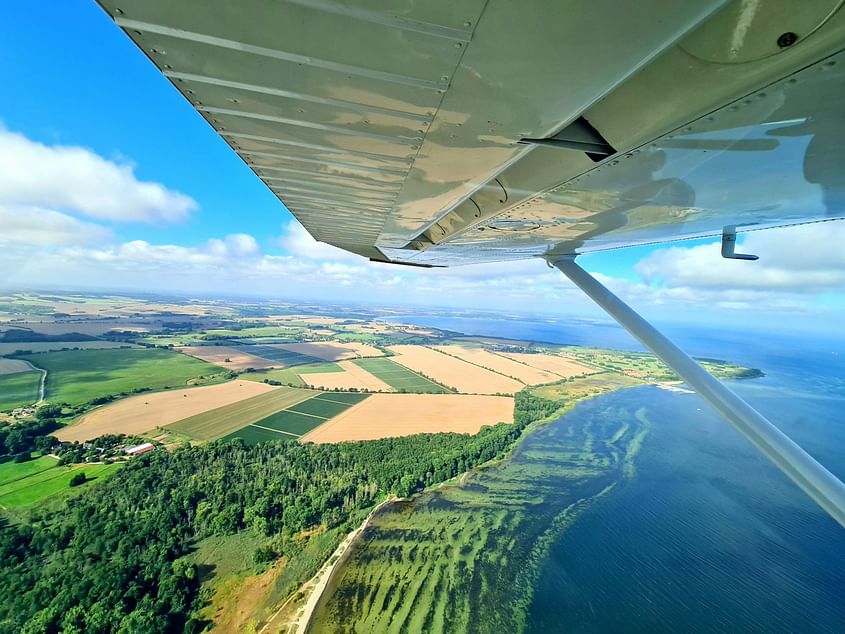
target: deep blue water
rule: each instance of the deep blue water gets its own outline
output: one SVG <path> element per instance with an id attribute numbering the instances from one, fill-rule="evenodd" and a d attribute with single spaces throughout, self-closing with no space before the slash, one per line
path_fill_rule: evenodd
<path id="1" fill-rule="evenodd" d="M 613 393 L 581 404 L 564 418 L 579 425 L 594 417 L 643 415 L 653 424 L 636 462 L 637 475 L 594 505 L 554 544 L 534 596 L 529 619 L 530 632 L 845 632 L 845 532 L 696 396 L 667 392 L 651 386 Z M 845 342 L 817 337 L 735 331 L 722 333 L 675 330 L 669 335 L 691 354 L 725 359 L 763 369 L 766 378 L 731 383 L 735 390 L 841 478 L 845 478 Z M 640 347 L 621 329 L 596 325 L 425 317 L 415 323 L 482 335 L 633 349 Z"/>

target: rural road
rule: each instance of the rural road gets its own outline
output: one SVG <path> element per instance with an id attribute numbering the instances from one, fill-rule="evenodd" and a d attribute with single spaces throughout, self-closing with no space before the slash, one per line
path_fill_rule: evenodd
<path id="1" fill-rule="evenodd" d="M 302 613 L 298 617 L 295 622 L 296 626 L 296 634 L 305 634 L 317 605 L 335 569 L 343 560 L 343 555 L 358 535 L 366 528 L 376 512 L 389 503 L 394 502 L 397 498 L 389 497 L 376 506 L 370 513 L 360 526 L 347 535 L 332 555 L 314 577 L 303 585 L 307 585 L 316 580 L 315 585 L 307 600 Z M 290 597 L 268 621 L 258 634 L 263 634 L 289 601 Z"/>
<path id="2" fill-rule="evenodd" d="M 37 367 L 27 360 L 22 360 L 30 366 L 33 370 L 41 372 L 41 379 L 39 389 L 39 396 L 37 401 L 34 405 L 40 405 L 44 401 L 45 397 L 45 388 L 46 384 L 47 372 L 45 369 Z"/>

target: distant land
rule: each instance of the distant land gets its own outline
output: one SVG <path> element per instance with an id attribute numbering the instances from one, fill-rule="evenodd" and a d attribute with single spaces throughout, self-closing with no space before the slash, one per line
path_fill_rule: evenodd
<path id="1" fill-rule="evenodd" d="M 332 606 L 344 587 L 335 575 L 353 575 L 363 525 L 381 525 L 408 504 L 422 509 L 438 486 L 459 484 L 456 495 L 484 479 L 491 466 L 526 452 L 521 443 L 584 400 L 621 389 L 650 384 L 679 390 L 677 377 L 649 353 L 539 342 L 521 338 L 470 335 L 454 330 L 397 321 L 397 311 L 305 306 L 279 302 L 239 303 L 227 301 L 31 292 L 0 295 L 0 432 L 4 441 L 0 478 L 0 508 L 19 530 L 51 531 L 80 522 L 76 509 L 87 507 L 95 521 L 111 522 L 97 496 L 123 510 L 129 539 L 139 529 L 136 506 L 123 499 L 133 490 L 140 499 L 153 494 L 156 478 L 171 492 L 157 506 L 180 498 L 196 485 L 175 476 L 185 465 L 237 460 L 244 469 L 219 500 L 202 487 L 190 499 L 195 508 L 168 530 L 183 537 L 162 550 L 160 565 L 168 567 L 183 607 L 173 613 L 166 586 L 149 587 L 150 603 L 123 602 L 120 619 L 127 623 L 168 614 L 168 627 L 187 622 L 214 624 L 221 631 L 304 629 L 316 615 L 312 628 L 329 631 L 345 622 L 350 612 L 371 604 L 343 604 L 343 616 Z M 648 425 L 613 426 L 575 435 L 561 494 L 568 497 L 586 486 L 599 496 L 618 478 L 630 478 Z M 315 478 L 306 497 L 291 496 L 295 481 L 267 483 L 269 494 L 255 488 L 262 462 L 295 460 L 298 468 L 351 451 L 341 461 L 379 454 L 384 475 L 346 469 L 351 479 L 343 484 L 329 470 Z M 1 623 L 25 624 L 34 619 L 60 620 L 68 596 L 56 594 L 50 605 L 0 612 Z M 425 629 L 429 612 L 403 616 L 387 604 L 387 576 L 372 599 L 384 608 L 363 630 L 381 631 L 395 617 Z M 720 379 L 746 379 L 764 376 L 760 370 L 717 359 L 701 360 Z M 482 554 L 473 545 L 484 525 L 480 516 L 462 529 L 467 565 Z M 429 618 L 469 621 L 482 604 L 467 604 L 449 616 L 433 601 Z M 428 575 L 409 564 L 384 575 Z M 58 593 L 68 582 L 63 573 L 47 571 Z M 84 545 L 69 543 L 64 557 L 84 557 Z M 80 629 L 88 627 L 95 611 L 74 616 Z M 437 520 L 458 528 L 465 520 L 447 515 Z M 26 576 L 15 578 L 21 592 L 33 591 Z M 407 501 L 383 504 L 376 515 L 368 515 L 375 505 L 397 497 Z M 500 623 L 518 629 L 525 623 L 516 616 Z M 506 486 L 517 500 L 536 495 Z M 452 558 L 433 543 L 430 556 Z M 105 558 L 98 574 L 110 574 L 111 559 Z M 504 561 L 491 572 L 508 575 Z M 425 533 L 435 529 L 425 521 L 418 528 Z"/>

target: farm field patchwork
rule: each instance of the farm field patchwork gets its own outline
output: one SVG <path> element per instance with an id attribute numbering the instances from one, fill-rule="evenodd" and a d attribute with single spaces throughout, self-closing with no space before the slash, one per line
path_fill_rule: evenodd
<path id="1" fill-rule="evenodd" d="M 351 362 L 397 390 L 422 393 L 450 393 L 449 389 L 387 358 L 371 358 L 367 359 L 356 359 Z"/>
<path id="2" fill-rule="evenodd" d="M 138 435 L 163 426 L 268 392 L 275 389 L 265 384 L 248 381 L 235 380 L 219 384 L 132 396 L 96 409 L 86 414 L 76 423 L 58 430 L 52 434 L 62 441 L 85 441 L 106 434 Z"/>
<path id="3" fill-rule="evenodd" d="M 568 378 L 597 372 L 596 369 L 580 363 L 570 358 L 552 354 L 510 353 L 503 352 L 501 355 L 518 362 L 523 363 L 535 368 L 553 373 L 558 375 L 562 378 Z"/>
<path id="4" fill-rule="evenodd" d="M 36 366 L 47 370 L 46 399 L 52 402 L 65 402 L 75 405 L 82 404 L 99 397 L 113 396 L 141 388 L 154 390 L 187 385 L 188 381 L 203 376 L 212 381 L 224 369 L 172 351 L 159 349 L 134 348 L 124 349 L 89 350 L 50 352 L 21 356 Z"/>
<path id="5" fill-rule="evenodd" d="M 242 374 L 239 378 L 251 381 L 263 382 L 265 379 L 279 382 L 288 385 L 292 385 L 298 387 L 306 387 L 312 384 L 301 375 L 309 375 L 313 373 L 321 375 L 326 374 L 335 374 L 342 373 L 343 369 L 336 363 L 332 362 L 320 362 L 322 363 L 309 364 L 287 368 L 280 368 L 261 370 Z"/>
<path id="6" fill-rule="evenodd" d="M 384 356 L 383 352 L 376 347 L 356 342 L 343 343 L 332 341 L 313 342 L 282 344 L 274 346 L 289 351 L 319 358 L 328 361 L 335 361 L 360 357 L 373 357 Z"/>
<path id="7" fill-rule="evenodd" d="M 324 360 L 314 356 L 308 355 L 295 352 L 279 347 L 280 344 L 256 344 L 252 345 L 242 345 L 234 346 L 234 348 L 242 352 L 260 357 L 272 362 L 277 366 L 289 367 L 299 365 L 314 363 L 318 363 Z"/>
<path id="8" fill-rule="evenodd" d="M 0 343 L 0 356 L 7 355 L 20 351 L 35 353 L 53 351 L 59 351 L 65 349 L 77 349 L 81 350 L 96 349 L 133 348 L 138 346 L 123 342 L 99 341 L 57 341 L 55 342 L 22 342 L 12 343 L 4 342 Z"/>
<path id="9" fill-rule="evenodd" d="M 32 405 L 38 400 L 39 389 L 41 378 L 41 372 L 31 371 L 10 374 L 0 374 L 0 411 L 10 410 L 21 407 Z"/>
<path id="10" fill-rule="evenodd" d="M 41 334 L 52 335 L 65 335 L 76 333 L 94 336 L 99 336 L 112 331 L 123 331 L 144 332 L 161 327 L 162 320 L 158 319 L 133 319 L 129 320 L 121 319 L 87 319 L 83 321 L 31 322 L 24 323 L 27 329 Z"/>
<path id="11" fill-rule="evenodd" d="M 27 476 L 0 485 L 0 507 L 7 509 L 30 506 L 56 494 L 70 490 L 69 483 L 71 478 L 79 471 L 83 471 L 87 477 L 93 480 L 106 477 L 118 469 L 121 464 L 80 464 L 68 466 L 58 466 L 57 461 L 51 458 L 44 458 L 53 462 L 53 466 L 43 468 Z"/>
<path id="12" fill-rule="evenodd" d="M 474 347 L 455 345 L 448 345 L 444 346 L 434 346 L 434 349 L 459 358 L 467 362 L 474 364 L 515 379 L 527 385 L 535 385 L 559 381 L 562 376 L 549 371 L 537 368 L 479 347 Z"/>
<path id="13" fill-rule="evenodd" d="M 302 440 L 320 443 L 327 443 L 395 437 L 423 433 L 451 432 L 464 433 L 477 433 L 482 426 L 513 422 L 514 398 L 503 396 L 443 394 L 373 394 L 358 407 L 341 413 L 330 421 L 304 436 Z"/>
<path id="14" fill-rule="evenodd" d="M 413 345 L 396 345 L 388 348 L 398 356 L 390 358 L 395 362 L 428 376 L 441 383 L 464 393 L 499 394 L 512 394 L 522 389 L 524 384 L 514 379 L 471 364 L 429 348 Z"/>
<path id="15" fill-rule="evenodd" d="M 281 337 L 295 336 L 303 332 L 303 329 L 295 326 L 281 325 L 283 326 L 256 326 L 239 329 L 210 329 L 206 331 L 208 335 L 221 338 L 239 338 L 266 337 L 270 336 Z"/>
<path id="16" fill-rule="evenodd" d="M 200 440 L 212 440 L 226 436 L 247 425 L 258 421 L 314 395 L 313 391 L 287 387 L 273 387 L 267 392 L 166 425 L 166 429 L 172 430 Z"/>
<path id="17" fill-rule="evenodd" d="M 178 349 L 185 354 L 219 366 L 234 370 L 242 370 L 248 368 L 262 369 L 275 367 L 277 364 L 265 358 L 246 352 L 241 348 L 218 345 L 211 345 L 207 346 L 186 346 Z"/>
<path id="18" fill-rule="evenodd" d="M 287 438 L 298 438 L 308 433 L 369 397 L 365 394 L 327 392 L 314 396 L 273 414 L 230 434 L 226 438 L 241 438 L 250 443 Z"/>
<path id="19" fill-rule="evenodd" d="M 312 387 L 326 389 L 352 389 L 390 392 L 394 389 L 389 385 L 352 361 L 346 360 L 334 364 L 336 369 L 329 372 L 314 373 L 310 372 L 306 375 L 301 375 L 300 380 Z"/>

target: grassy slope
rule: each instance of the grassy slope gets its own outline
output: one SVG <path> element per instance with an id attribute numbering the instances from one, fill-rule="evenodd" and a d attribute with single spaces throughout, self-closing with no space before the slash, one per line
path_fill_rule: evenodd
<path id="1" fill-rule="evenodd" d="M 202 376 L 220 375 L 222 381 L 223 368 L 168 350 L 139 348 L 133 349 L 90 350 L 52 352 L 22 356 L 35 365 L 48 371 L 46 399 L 53 402 L 65 402 L 75 405 L 85 403 L 94 398 L 118 394 L 140 388 L 160 389 L 187 385 L 189 380 Z"/>
<path id="2" fill-rule="evenodd" d="M 29 371 L 10 374 L 0 375 L 0 411 L 9 410 L 34 404 L 38 398 L 38 393 L 41 376 L 41 372 Z"/>
<path id="3" fill-rule="evenodd" d="M 211 440 L 225 436 L 241 428 L 313 396 L 316 392 L 294 388 L 280 387 L 272 391 L 184 419 L 165 427 L 201 440 Z"/>
<path id="4" fill-rule="evenodd" d="M 16 463 L 11 461 L 0 464 L 0 486 L 20 480 L 54 467 L 57 465 L 57 459 L 46 456 L 43 456 L 38 458 L 21 463 Z"/>
<path id="5" fill-rule="evenodd" d="M 11 509 L 33 505 L 57 494 L 71 490 L 69 486 L 70 479 L 78 472 L 82 471 L 93 481 L 106 477 L 120 468 L 121 464 L 104 464 L 84 465 L 80 464 L 67 467 L 54 467 L 40 472 L 23 479 L 0 486 L 0 507 Z M 89 486 L 89 482 L 82 486 Z M 80 489 L 83 487 L 76 487 L 73 489 Z"/>

